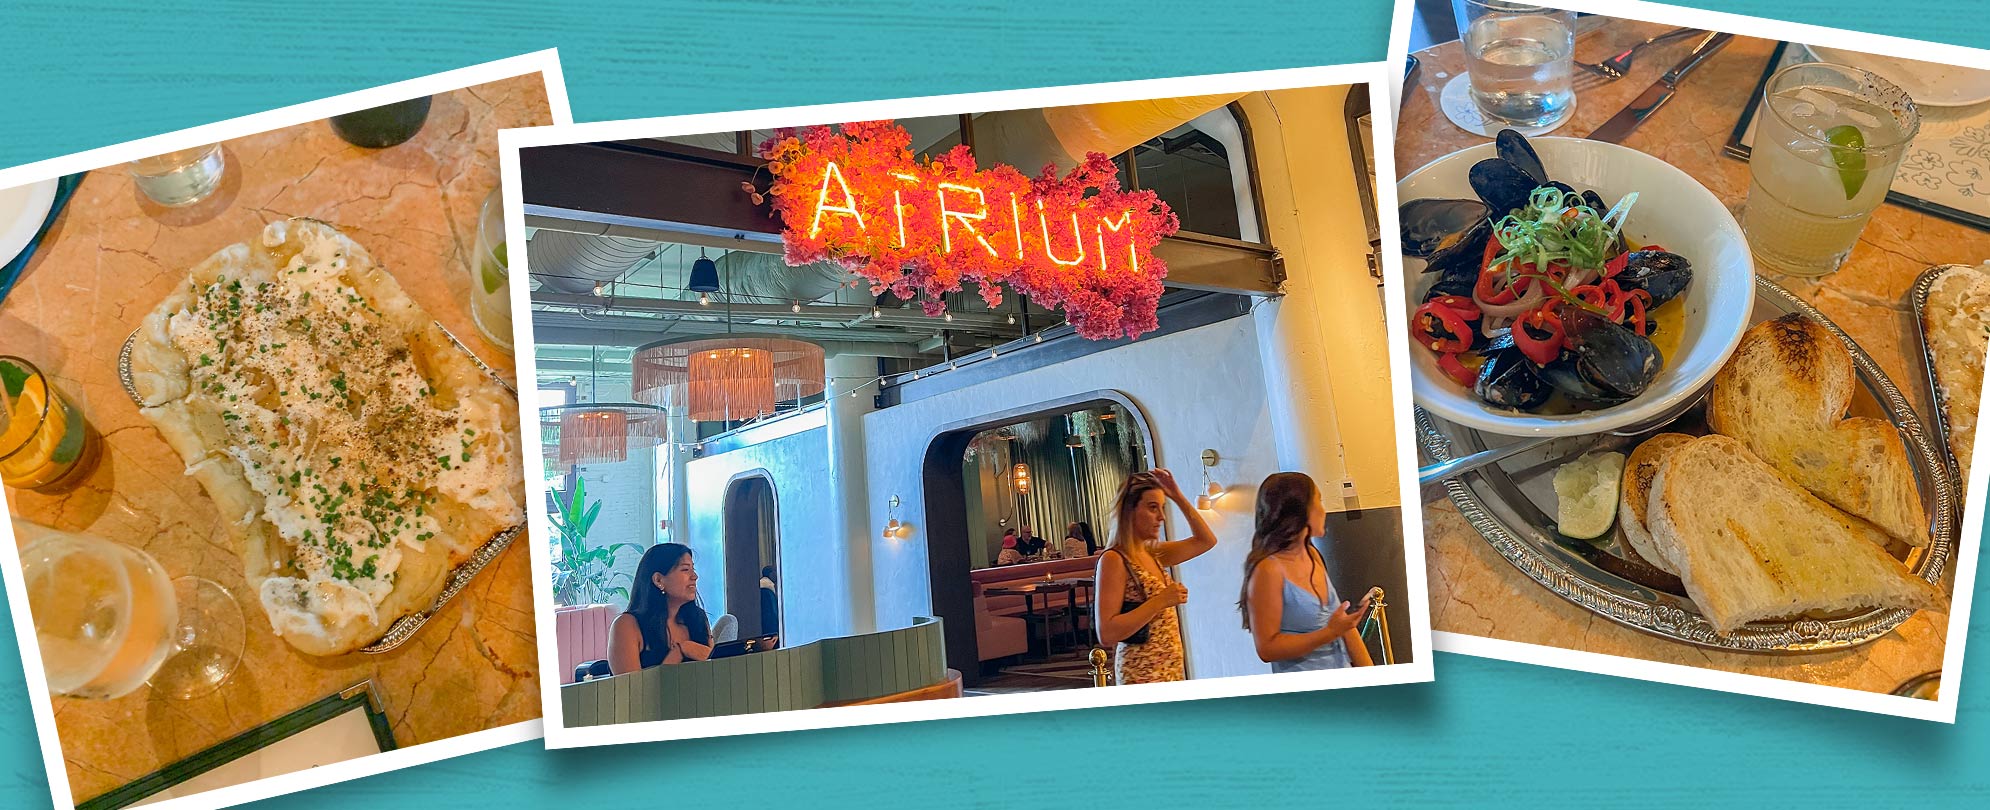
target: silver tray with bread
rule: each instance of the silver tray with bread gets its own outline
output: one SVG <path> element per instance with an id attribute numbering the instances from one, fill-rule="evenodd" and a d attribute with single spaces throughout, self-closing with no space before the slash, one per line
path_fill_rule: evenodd
<path id="1" fill-rule="evenodd" d="M 388 652 L 408 640 L 516 537 L 525 525 L 515 390 L 423 311 L 364 247 L 325 222 L 295 218 L 267 224 L 251 242 L 227 246 L 188 271 L 187 283 L 161 301 L 125 343 L 119 357 L 119 376 L 138 409 L 176 451 L 229 524 L 246 580 L 272 631 L 299 652 L 315 656 Z"/>
<path id="2" fill-rule="evenodd" d="M 1960 500 L 1937 437 L 1926 430 L 1906 398 L 1870 357 L 1819 311 L 1772 282 L 1757 278 L 1751 324 L 1693 407 L 1663 425 L 1558 438 L 1524 452 L 1444 481 L 1456 508 L 1502 557 L 1544 588 L 1606 619 L 1664 638 L 1712 648 L 1765 653 L 1800 653 L 1853 647 L 1884 636 L 1920 609 L 1945 609 L 1942 577 L 1953 553 Z M 1523 440 L 1450 423 L 1418 407 L 1417 436 L 1425 455 L 1439 462 Z"/>
<path id="3" fill-rule="evenodd" d="M 1990 267 L 1957 264 L 1932 267 L 1920 274 L 1907 296 L 1922 351 L 1921 357 L 1933 405 L 1930 416 L 1936 430 L 1934 438 L 1954 476 L 1953 484 L 1959 493 L 1966 493 L 1984 373 L 1986 348 L 1990 348 Z"/>

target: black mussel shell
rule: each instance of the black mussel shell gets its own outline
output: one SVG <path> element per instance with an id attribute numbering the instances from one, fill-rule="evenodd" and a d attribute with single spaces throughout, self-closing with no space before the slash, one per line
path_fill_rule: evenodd
<path id="1" fill-rule="evenodd" d="M 1601 402 L 1626 400 L 1642 394 L 1663 368 L 1663 357 L 1652 341 L 1595 313 L 1576 307 L 1563 307 L 1561 318 L 1568 349 L 1574 356 L 1574 369 L 1582 382 L 1604 393 L 1607 398 L 1591 400 Z"/>
<path id="2" fill-rule="evenodd" d="M 1609 213 L 1610 206 L 1599 193 L 1591 189 L 1586 189 L 1579 193 L 1585 204 L 1591 207 L 1599 217 Z"/>
<path id="3" fill-rule="evenodd" d="M 1577 195 L 1577 191 L 1570 185 L 1557 181 L 1552 181 L 1543 185 L 1555 188 L 1567 195 Z"/>
<path id="4" fill-rule="evenodd" d="M 1461 243 L 1476 226 L 1487 221 L 1493 212 L 1484 202 L 1477 200 L 1451 199 L 1416 199 L 1399 206 L 1399 221 L 1404 256 L 1426 258 Z"/>
<path id="5" fill-rule="evenodd" d="M 1468 298 L 1472 296 L 1476 279 L 1466 275 L 1453 273 L 1441 276 L 1427 291 L 1422 300 L 1426 302 L 1441 295 L 1454 295 Z"/>
<path id="6" fill-rule="evenodd" d="M 1564 352 L 1562 356 L 1539 369 L 1539 377 L 1557 390 L 1577 401 L 1602 405 L 1613 405 L 1628 401 L 1629 397 L 1622 396 L 1598 386 L 1587 380 L 1580 368 L 1578 359 L 1572 353 Z"/>
<path id="7" fill-rule="evenodd" d="M 1495 138 L 1496 151 L 1499 157 L 1509 162 L 1533 180 L 1535 186 L 1548 185 L 1551 181 L 1538 155 L 1527 139 L 1517 131 L 1510 129 L 1499 131 Z"/>
<path id="8" fill-rule="evenodd" d="M 1689 261 L 1683 257 L 1666 251 L 1638 250 L 1626 255 L 1626 268 L 1614 278 L 1624 290 L 1644 289 L 1651 297 L 1650 307 L 1655 307 L 1672 299 L 1685 289 L 1692 279 L 1692 269 Z"/>
<path id="9" fill-rule="evenodd" d="M 1474 385 L 1474 393 L 1486 402 L 1494 406 L 1529 411 L 1537 409 L 1547 402 L 1554 392 L 1554 388 L 1541 377 L 1533 363 L 1515 347 L 1510 334 L 1493 339 L 1483 350 L 1485 359 Z"/>
<path id="10" fill-rule="evenodd" d="M 1502 158 L 1490 158 L 1473 165 L 1469 172 L 1469 181 L 1475 192 L 1491 207 L 1495 217 L 1503 216 L 1526 205 L 1531 192 L 1541 185 L 1519 168 Z"/>
<path id="11" fill-rule="evenodd" d="M 1467 275 L 1475 279 L 1481 267 L 1487 242 L 1491 238 L 1492 230 L 1491 220 L 1482 219 L 1465 233 L 1461 239 L 1428 256 L 1423 270 L 1424 274 Z"/>

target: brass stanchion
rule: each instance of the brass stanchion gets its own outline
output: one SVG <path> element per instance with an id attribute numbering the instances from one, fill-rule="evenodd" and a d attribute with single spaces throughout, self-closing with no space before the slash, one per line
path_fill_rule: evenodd
<path id="1" fill-rule="evenodd" d="M 1090 661 L 1094 686 L 1108 686 L 1113 685 L 1110 664 L 1110 657 L 1104 649 L 1095 647 L 1090 651 Z"/>
<path id="2" fill-rule="evenodd" d="M 1386 610 L 1387 604 L 1382 590 L 1379 586 L 1374 589 L 1374 596 L 1371 602 L 1372 609 L 1371 618 L 1378 626 L 1383 655 L 1383 664 L 1391 664 L 1395 663 Z"/>

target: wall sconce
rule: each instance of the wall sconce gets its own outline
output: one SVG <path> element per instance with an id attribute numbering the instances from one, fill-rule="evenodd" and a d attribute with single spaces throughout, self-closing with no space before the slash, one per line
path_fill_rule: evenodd
<path id="1" fill-rule="evenodd" d="M 1220 457 L 1214 449 L 1205 449 L 1201 455 L 1202 465 L 1203 492 L 1197 496 L 1196 509 L 1203 511 L 1213 510 L 1216 501 L 1224 492 L 1224 488 L 1210 477 L 1209 470 L 1220 461 Z"/>
<path id="2" fill-rule="evenodd" d="M 1012 471 L 1012 478 L 1016 492 L 1020 494 L 1028 494 L 1030 490 L 1030 473 L 1027 463 L 1016 463 Z"/>
<path id="3" fill-rule="evenodd" d="M 898 508 L 903 504 L 899 496 L 894 495 L 888 500 L 889 513 L 890 517 L 881 534 L 881 538 L 889 540 L 895 537 L 901 539 L 908 538 L 911 533 L 911 527 L 909 523 L 900 521 L 895 515 Z"/>

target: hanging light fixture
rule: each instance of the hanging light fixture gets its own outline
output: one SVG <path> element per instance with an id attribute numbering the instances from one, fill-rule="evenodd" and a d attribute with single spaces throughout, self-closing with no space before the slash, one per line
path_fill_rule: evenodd
<path id="1" fill-rule="evenodd" d="M 667 437 L 667 427 L 662 408 L 640 403 L 582 403 L 541 408 L 541 432 L 548 440 L 548 456 L 557 458 L 559 466 L 602 464 L 625 461 L 632 449 L 659 446 Z"/>
<path id="2" fill-rule="evenodd" d="M 632 356 L 632 395 L 636 401 L 682 411 L 692 421 L 738 421 L 773 413 L 781 402 L 803 399 L 823 393 L 825 380 L 824 354 L 820 345 L 776 335 L 731 334 L 692 339 L 658 342 L 639 347 Z"/>
<path id="3" fill-rule="evenodd" d="M 703 296 L 721 290 L 716 263 L 705 255 L 705 250 L 701 247 L 700 256 L 693 264 L 687 289 L 701 294 L 701 301 L 709 300 Z"/>

